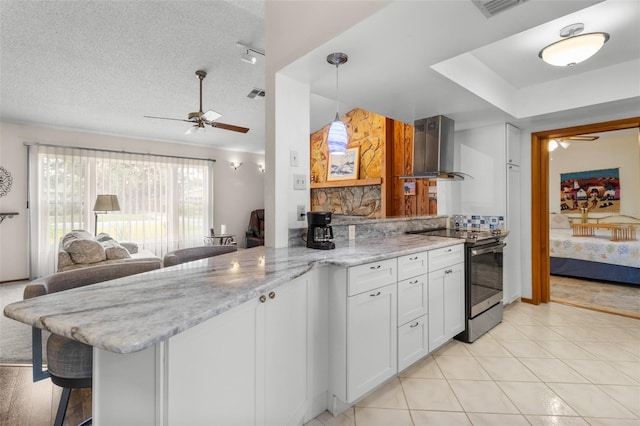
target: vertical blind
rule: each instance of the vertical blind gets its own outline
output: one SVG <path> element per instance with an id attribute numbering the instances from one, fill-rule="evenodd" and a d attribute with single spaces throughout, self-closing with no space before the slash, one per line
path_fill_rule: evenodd
<path id="1" fill-rule="evenodd" d="M 98 194 L 117 194 L 121 211 L 98 214 L 97 233 L 109 233 L 116 241 L 131 241 L 161 257 L 169 251 L 201 244 L 213 222 L 213 161 L 205 160 L 42 145 L 29 145 L 29 192 L 31 276 L 36 277 L 56 272 L 58 246 L 62 237 L 71 230 L 82 229 L 93 233 L 95 225 L 94 204 Z"/>

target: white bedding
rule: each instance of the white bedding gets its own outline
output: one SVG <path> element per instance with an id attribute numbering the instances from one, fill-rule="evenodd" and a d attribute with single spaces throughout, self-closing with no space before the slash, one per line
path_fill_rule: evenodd
<path id="1" fill-rule="evenodd" d="M 568 258 L 640 268 L 640 241 L 613 242 L 609 240 L 611 232 L 607 230 L 596 230 L 596 236 L 592 237 L 574 237 L 571 229 L 550 229 L 550 256 L 558 258 Z"/>

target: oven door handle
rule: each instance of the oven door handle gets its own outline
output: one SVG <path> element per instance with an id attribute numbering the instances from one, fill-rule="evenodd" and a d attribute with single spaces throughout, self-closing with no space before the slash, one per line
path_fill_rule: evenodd
<path id="1" fill-rule="evenodd" d="M 490 247 L 475 249 L 471 249 L 471 255 L 474 256 L 494 252 L 506 247 L 507 244 L 503 242 L 497 245 L 491 245 Z"/>

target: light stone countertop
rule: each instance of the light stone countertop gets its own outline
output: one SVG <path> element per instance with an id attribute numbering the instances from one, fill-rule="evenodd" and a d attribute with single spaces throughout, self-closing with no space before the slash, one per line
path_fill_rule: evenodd
<path id="1" fill-rule="evenodd" d="M 400 234 L 377 239 L 360 239 L 336 243 L 335 250 L 315 250 L 304 247 L 274 248 L 257 247 L 96 284 L 47 295 L 7 305 L 3 313 L 9 318 L 116 353 L 129 353 L 142 350 L 192 327 L 292 280 L 317 267 L 329 264 L 344 266 L 351 266 L 462 243 L 462 240 L 428 236 Z"/>

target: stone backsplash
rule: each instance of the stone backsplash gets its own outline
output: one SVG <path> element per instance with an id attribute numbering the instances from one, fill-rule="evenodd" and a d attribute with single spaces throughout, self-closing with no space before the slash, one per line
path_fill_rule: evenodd
<path id="1" fill-rule="evenodd" d="M 444 216 L 426 216 L 424 217 L 409 217 L 378 219 L 347 219 L 333 218 L 332 222 L 332 226 L 334 237 L 334 241 L 338 244 L 349 240 L 349 225 L 355 226 L 356 239 L 369 238 L 376 238 L 388 236 L 396 234 L 403 234 L 407 232 L 425 230 L 446 227 L 450 217 Z M 307 228 L 294 228 L 289 230 L 289 247 L 305 246 L 306 244 L 302 237 L 306 235 Z"/>
<path id="2" fill-rule="evenodd" d="M 369 218 L 378 218 L 382 217 L 381 197 L 381 185 L 372 185 L 368 186 L 348 187 L 326 188 L 311 189 L 311 204 L 313 211 L 329 211 L 335 214 L 358 216 Z"/>

